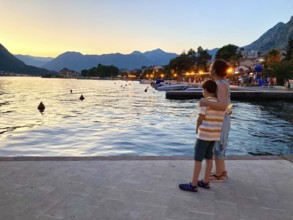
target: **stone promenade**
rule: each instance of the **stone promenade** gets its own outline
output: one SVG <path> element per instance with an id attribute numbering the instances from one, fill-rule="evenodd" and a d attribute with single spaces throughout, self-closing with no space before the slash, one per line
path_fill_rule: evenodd
<path id="1" fill-rule="evenodd" d="M 130 220 L 134 219 L 141 220 L 185 220 L 189 219 L 220 220 L 293 220 L 293 170 L 292 157 L 285 158 L 277 157 L 249 157 L 240 159 L 234 158 L 227 160 L 229 178 L 224 183 L 211 183 L 211 190 L 199 189 L 198 193 L 184 192 L 178 189 L 178 184 L 191 181 L 193 166 L 193 161 L 189 159 L 166 157 L 136 157 L 58 158 L 0 158 L 0 220 L 58 220 L 62 219 L 75 220 Z"/>

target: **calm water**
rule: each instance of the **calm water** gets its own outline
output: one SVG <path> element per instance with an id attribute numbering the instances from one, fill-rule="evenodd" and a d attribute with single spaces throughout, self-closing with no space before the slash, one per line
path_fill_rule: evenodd
<path id="1" fill-rule="evenodd" d="M 143 92 L 147 86 L 137 82 L 89 80 L 0 77 L 0 156 L 86 156 L 109 155 L 158 155 L 162 156 L 179 155 L 192 155 L 195 138 L 194 132 L 197 113 L 197 100 L 166 100 L 164 92 L 159 92 L 149 87 L 147 92 Z M 233 112 L 228 155 L 271 154 L 275 155 L 286 154 L 293 154 L 293 103 L 280 101 L 259 103 L 235 102 Z M 43 115 L 37 110 L 37 106 L 42 100 L 46 107 Z M 81 94 L 86 98 L 82 101 L 78 100 Z"/>

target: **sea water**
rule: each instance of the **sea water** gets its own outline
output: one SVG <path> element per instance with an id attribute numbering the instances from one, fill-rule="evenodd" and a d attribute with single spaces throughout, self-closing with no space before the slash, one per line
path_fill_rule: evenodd
<path id="1" fill-rule="evenodd" d="M 138 156 L 192 156 L 195 140 L 195 128 L 198 109 L 197 100 L 170 100 L 165 98 L 165 93 L 153 89 L 150 85 L 140 84 L 136 81 L 106 80 L 49 79 L 34 77 L 0 77 L 0 156 Z M 293 103 L 284 101 L 264 102 L 233 102 L 232 124 L 227 155 L 280 155 L 293 154 Z M 40 102 L 44 103 L 45 109 L 42 114 L 37 108 Z M 79 99 L 82 94 L 85 100 Z"/>

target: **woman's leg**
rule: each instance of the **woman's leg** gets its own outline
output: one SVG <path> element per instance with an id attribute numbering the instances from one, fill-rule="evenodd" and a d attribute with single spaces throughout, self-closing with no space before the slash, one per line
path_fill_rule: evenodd
<path id="1" fill-rule="evenodd" d="M 225 166 L 225 160 L 223 159 L 219 159 L 216 155 L 215 157 L 215 167 L 216 167 L 215 171 L 215 175 L 219 177 L 223 175 L 222 174 L 226 171 Z"/>

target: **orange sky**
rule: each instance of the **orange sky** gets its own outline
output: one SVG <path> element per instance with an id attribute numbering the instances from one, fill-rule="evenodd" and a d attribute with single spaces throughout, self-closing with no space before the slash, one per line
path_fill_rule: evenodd
<path id="1" fill-rule="evenodd" d="M 169 52 L 180 53 L 184 50 L 195 49 L 201 45 L 204 49 L 211 49 L 231 43 L 241 47 L 251 43 L 261 36 L 264 32 L 271 28 L 279 22 L 287 23 L 293 14 L 293 0 L 287 0 L 270 1 L 258 0 L 257 7 L 254 0 L 239 1 L 229 0 L 207 0 L 203 1 L 185 0 L 180 1 L 176 0 L 83 0 L 0 0 L 1 15 L 0 24 L 0 41 L 11 53 L 36 56 L 55 57 L 67 51 L 76 51 L 86 54 L 123 53 L 127 54 L 137 50 L 143 52 L 159 48 Z"/>

